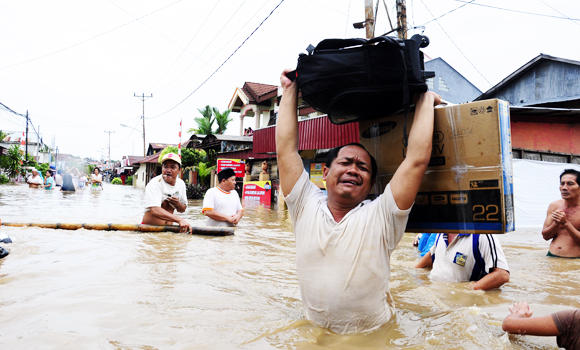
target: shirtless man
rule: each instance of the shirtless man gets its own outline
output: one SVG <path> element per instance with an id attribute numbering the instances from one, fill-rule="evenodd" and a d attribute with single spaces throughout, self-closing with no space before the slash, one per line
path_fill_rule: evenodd
<path id="1" fill-rule="evenodd" d="M 580 172 L 573 169 L 565 169 L 560 176 L 560 191 L 562 199 L 550 203 L 542 232 L 543 237 L 546 241 L 552 239 L 549 250 L 547 255 L 555 257 L 580 258 L 580 187 L 578 181 Z"/>

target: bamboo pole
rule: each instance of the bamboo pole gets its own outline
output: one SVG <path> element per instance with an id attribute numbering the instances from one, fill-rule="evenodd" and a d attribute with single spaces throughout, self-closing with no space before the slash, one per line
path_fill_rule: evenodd
<path id="1" fill-rule="evenodd" d="M 168 225 L 164 226 L 137 224 L 99 224 L 77 223 L 24 223 L 4 222 L 0 221 L 0 225 L 14 227 L 34 227 L 54 229 L 75 230 L 83 228 L 89 230 L 120 231 L 156 232 L 179 232 L 179 226 L 172 226 Z M 192 234 L 200 235 L 219 236 L 234 235 L 234 227 L 196 227 L 192 226 Z"/>

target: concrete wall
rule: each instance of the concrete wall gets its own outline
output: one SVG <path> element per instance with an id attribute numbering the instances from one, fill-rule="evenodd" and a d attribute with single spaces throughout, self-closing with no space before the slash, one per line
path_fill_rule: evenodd
<path id="1" fill-rule="evenodd" d="M 512 121 L 511 125 L 512 145 L 513 148 L 559 153 L 580 155 L 580 123 L 560 123 Z"/>

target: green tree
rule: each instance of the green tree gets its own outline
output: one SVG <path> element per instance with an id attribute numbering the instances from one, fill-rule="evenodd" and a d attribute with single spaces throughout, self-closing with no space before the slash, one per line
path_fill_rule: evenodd
<path id="1" fill-rule="evenodd" d="M 229 115 L 232 111 L 228 109 L 221 113 L 219 111 L 217 108 L 213 107 L 212 110 L 213 110 L 214 120 L 215 120 L 217 124 L 217 128 L 215 132 L 215 134 L 222 134 L 226 131 L 227 127 L 227 125 L 234 119 L 228 119 Z"/>
<path id="2" fill-rule="evenodd" d="M 207 161 L 207 155 L 205 151 L 203 150 L 199 150 L 195 149 L 185 148 L 186 149 L 182 149 L 182 163 L 183 167 L 195 166 L 201 162 Z"/>
<path id="3" fill-rule="evenodd" d="M 36 166 L 36 167 L 42 175 L 44 177 L 50 166 L 48 163 L 41 163 Z"/>
<path id="4" fill-rule="evenodd" d="M 198 128 L 192 128 L 187 131 L 192 132 L 198 134 L 208 135 L 213 134 L 212 130 L 215 119 L 213 116 L 212 109 L 208 104 L 202 109 L 197 109 L 203 117 L 194 118 Z"/>
<path id="5" fill-rule="evenodd" d="M 5 139 L 8 135 L 8 134 L 4 132 L 1 129 L 0 132 L 0 142 L 4 140 L 4 137 Z"/>
<path id="6" fill-rule="evenodd" d="M 206 163 L 202 162 L 200 162 L 196 168 L 198 175 L 200 179 L 200 184 L 205 185 L 209 185 L 208 182 L 212 170 L 215 169 L 215 166 L 208 167 Z"/>
<path id="7" fill-rule="evenodd" d="M 14 145 L 8 149 L 7 155 L 1 157 L 1 166 L 6 172 L 10 178 L 15 178 L 21 170 L 21 165 L 20 163 L 23 158 L 20 149 L 19 145 Z"/>
<path id="8" fill-rule="evenodd" d="M 167 147 L 163 149 L 160 153 L 158 158 L 158 162 L 161 163 L 162 158 L 168 153 L 173 153 L 178 154 L 178 147 L 176 146 L 167 146 Z"/>

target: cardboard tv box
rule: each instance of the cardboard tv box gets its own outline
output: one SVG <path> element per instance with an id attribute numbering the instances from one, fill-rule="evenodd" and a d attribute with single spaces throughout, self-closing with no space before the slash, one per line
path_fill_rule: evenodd
<path id="1" fill-rule="evenodd" d="M 432 152 L 430 163 L 424 177 L 408 220 L 406 232 L 488 233 L 506 233 L 514 230 L 512 159 L 509 109 L 507 101 L 492 99 L 469 103 L 436 108 Z M 411 127 L 413 118 L 413 110 L 407 116 L 397 115 L 359 122 L 360 141 L 376 158 L 378 166 L 377 183 L 374 188 L 375 195 L 381 193 L 404 158 L 406 147 L 405 141 Z"/>

